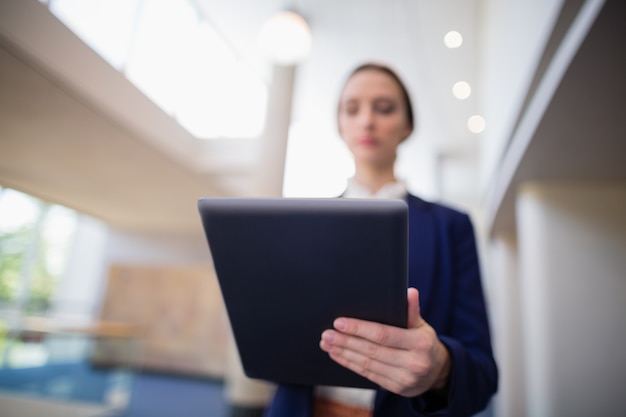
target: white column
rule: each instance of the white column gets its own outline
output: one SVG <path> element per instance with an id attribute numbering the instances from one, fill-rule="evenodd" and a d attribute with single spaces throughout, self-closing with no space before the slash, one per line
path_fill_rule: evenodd
<path id="1" fill-rule="evenodd" d="M 592 415 L 623 416 L 626 409 L 626 397 L 623 392 L 626 382 L 626 360 L 624 354 L 626 337 L 626 184 L 590 184 L 526 183 L 520 189 L 516 205 L 520 271 L 521 309 L 522 314 L 528 415 L 533 417 L 588 416 Z"/>
<path id="2" fill-rule="evenodd" d="M 75 232 L 64 272 L 56 289 L 53 307 L 53 315 L 58 316 L 69 317 L 88 320 L 96 317 L 106 282 L 106 276 L 108 271 L 106 267 L 106 247 L 109 236 L 109 228 L 103 223 L 86 215 L 79 215 Z"/>
<path id="3" fill-rule="evenodd" d="M 525 403 L 524 368 L 521 330 L 518 263 L 518 252 L 516 236 L 500 234 L 492 239 L 489 249 L 490 282 L 492 291 L 490 293 L 490 314 L 493 333 L 492 337 L 496 359 L 499 371 L 499 389 L 494 402 L 495 416 L 524 416 L 526 412 Z"/>
<path id="4" fill-rule="evenodd" d="M 262 139 L 257 177 L 257 191 L 261 196 L 278 197 L 282 196 L 284 177 L 286 153 L 291 115 L 293 90 L 296 70 L 296 66 L 284 66 L 274 65 L 272 72 L 272 77 L 268 92 L 268 101 L 264 132 Z"/>

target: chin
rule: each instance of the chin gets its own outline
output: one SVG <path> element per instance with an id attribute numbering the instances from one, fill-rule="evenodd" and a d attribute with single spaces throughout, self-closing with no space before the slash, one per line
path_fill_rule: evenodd
<path id="1" fill-rule="evenodd" d="M 361 158 L 356 158 L 356 161 L 360 163 L 362 165 L 372 166 L 376 166 L 381 167 L 389 165 L 393 165 L 393 162 L 389 163 L 390 162 L 387 162 L 385 158 L 381 158 L 371 157 L 370 158 L 364 157 L 359 157 Z"/>

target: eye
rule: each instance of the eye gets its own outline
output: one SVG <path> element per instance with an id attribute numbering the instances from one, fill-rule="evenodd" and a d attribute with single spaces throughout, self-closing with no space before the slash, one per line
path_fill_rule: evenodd
<path id="1" fill-rule="evenodd" d="M 355 103 L 347 103 L 344 107 L 344 112 L 348 115 L 352 116 L 357 114 L 359 110 L 359 108 L 357 104 Z"/>
<path id="2" fill-rule="evenodd" d="M 382 100 L 376 100 L 374 104 L 374 110 L 378 113 L 386 115 L 393 113 L 396 109 L 396 106 L 394 102 L 390 100 L 384 99 L 380 99 Z"/>

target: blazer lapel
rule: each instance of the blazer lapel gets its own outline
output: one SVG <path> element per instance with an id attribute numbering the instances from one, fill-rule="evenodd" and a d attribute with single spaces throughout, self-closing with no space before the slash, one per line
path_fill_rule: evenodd
<path id="1" fill-rule="evenodd" d="M 414 196 L 408 195 L 409 219 L 409 285 L 417 288 L 420 293 L 420 305 L 422 314 L 426 319 L 430 310 L 430 296 L 433 279 L 436 273 L 437 257 L 436 243 L 437 241 L 435 220 L 431 212 L 431 205 Z"/>

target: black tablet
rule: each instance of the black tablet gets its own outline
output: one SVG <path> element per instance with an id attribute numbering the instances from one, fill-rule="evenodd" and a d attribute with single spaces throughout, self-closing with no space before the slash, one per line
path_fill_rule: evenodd
<path id="1" fill-rule="evenodd" d="M 374 388 L 374 383 L 334 363 L 319 346 L 321 333 L 332 326 L 333 320 L 339 316 L 354 317 L 406 328 L 407 318 L 407 204 L 401 200 L 360 199 L 238 198 L 205 198 L 198 201 L 199 211 L 244 371 L 250 377 L 279 383 Z"/>

